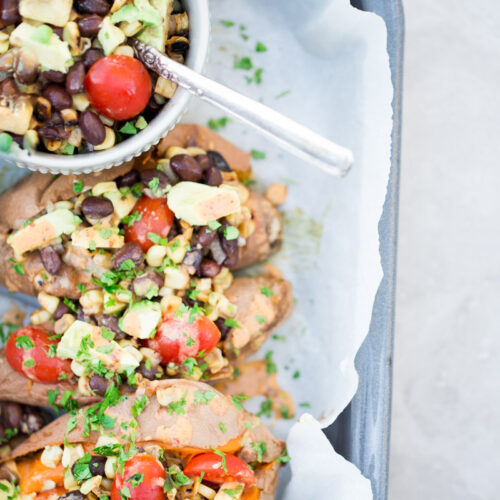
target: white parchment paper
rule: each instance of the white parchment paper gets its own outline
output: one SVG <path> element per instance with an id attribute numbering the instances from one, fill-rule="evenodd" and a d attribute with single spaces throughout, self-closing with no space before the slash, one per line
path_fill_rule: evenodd
<path id="1" fill-rule="evenodd" d="M 354 466 L 336 454 L 320 430 L 333 422 L 355 394 L 358 378 L 354 365 L 354 357 L 368 331 L 374 299 L 382 274 L 379 252 L 378 229 L 389 174 L 392 119 L 391 103 L 392 92 L 384 22 L 379 17 L 352 8 L 346 0 L 211 0 L 212 32 L 210 55 L 205 74 L 273 107 L 354 151 L 356 164 L 345 180 L 336 180 L 292 156 L 235 120 L 218 132 L 244 149 L 264 151 L 267 158 L 252 161 L 258 183 L 282 182 L 289 186 L 289 198 L 284 207 L 286 223 L 284 249 L 273 261 L 293 283 L 297 301 L 293 317 L 278 333 L 278 340 L 270 340 L 263 346 L 263 353 L 271 350 L 279 368 L 278 380 L 292 395 L 297 405 L 297 418 L 304 411 L 309 412 L 299 420 L 268 421 L 275 433 L 287 441 L 292 461 L 282 474 L 278 498 L 297 500 L 306 498 L 346 500 L 371 498 L 370 484 Z M 183 121 L 206 124 L 210 118 L 221 118 L 223 114 L 211 106 L 193 101 Z M 3 169 L 0 174 L 0 187 L 6 187 L 26 172 L 14 169 Z M 24 308 L 29 300 L 3 292 L 0 314 L 20 301 Z M 253 70 L 234 69 L 234 60 L 250 56 Z M 262 68 L 260 84 L 247 82 L 245 77 L 254 78 L 257 68 Z M 268 48 L 264 53 L 255 50 L 258 40 Z M 233 21 L 235 26 L 226 27 L 220 20 Z M 259 408 L 259 401 L 252 401 L 249 408 Z"/>

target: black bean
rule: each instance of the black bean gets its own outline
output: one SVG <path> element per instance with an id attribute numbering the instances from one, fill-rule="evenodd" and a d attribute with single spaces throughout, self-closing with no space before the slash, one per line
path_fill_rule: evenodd
<path id="1" fill-rule="evenodd" d="M 145 363 L 143 362 L 142 361 L 136 371 L 142 375 L 145 378 L 149 380 L 156 380 L 158 379 L 157 374 L 161 374 L 161 371 L 156 368 L 150 367 L 152 368 L 147 368 Z"/>
<path id="2" fill-rule="evenodd" d="M 51 117 L 46 121 L 45 125 L 50 126 L 55 126 L 64 125 L 64 120 L 60 112 L 56 110 L 52 110 Z"/>
<path id="3" fill-rule="evenodd" d="M 73 490 L 71 491 L 66 493 L 58 497 L 58 500 L 84 500 L 87 498 L 84 494 L 77 490 Z"/>
<path id="4" fill-rule="evenodd" d="M 184 41 L 176 41 L 178 42 L 173 42 L 170 46 L 170 51 L 174 52 L 175 53 L 186 53 L 189 48 L 189 43 L 188 43 Z"/>
<path id="5" fill-rule="evenodd" d="M 134 293 L 138 296 L 142 297 L 148 295 L 148 298 L 158 295 L 158 291 L 164 285 L 164 281 L 161 275 L 153 271 L 149 271 L 137 277 L 136 276 L 132 282 L 132 286 Z"/>
<path id="6" fill-rule="evenodd" d="M 212 165 L 223 171 L 230 172 L 232 171 L 228 164 L 222 155 L 216 151 L 208 151 L 207 154 L 209 157 L 211 161 Z"/>
<path id="7" fill-rule="evenodd" d="M 73 4 L 76 11 L 81 14 L 96 14 L 101 16 L 105 16 L 109 11 L 111 6 L 106 0 L 74 0 Z"/>
<path id="8" fill-rule="evenodd" d="M 2 442 L 6 440 L 6 433 L 4 424 L 0 423 L 0 442 Z"/>
<path id="9" fill-rule="evenodd" d="M 85 67 L 83 62 L 76 62 L 71 68 L 68 73 L 66 80 L 66 89 L 69 94 L 76 94 L 81 93 L 85 91 Z"/>
<path id="10" fill-rule="evenodd" d="M 230 268 L 235 266 L 238 262 L 239 257 L 238 239 L 228 240 L 223 236 L 223 231 L 222 229 L 221 234 L 220 242 L 223 250 L 227 257 L 225 261 L 224 260 L 224 265 Z"/>
<path id="11" fill-rule="evenodd" d="M 49 246 L 45 247 L 40 250 L 40 256 L 43 264 L 48 273 L 53 275 L 57 274 L 61 267 L 62 263 L 61 258 L 53 247 L 49 245 Z"/>
<path id="12" fill-rule="evenodd" d="M 141 171 L 140 175 L 141 181 L 148 187 L 153 180 L 153 179 L 157 178 L 159 179 L 158 188 L 161 189 L 165 188 L 169 183 L 168 178 L 164 172 L 157 170 L 150 169 L 150 170 Z"/>
<path id="13" fill-rule="evenodd" d="M 5 97 L 11 97 L 16 95 L 19 93 L 18 88 L 13 78 L 8 78 L 1 82 L 0 85 L 0 94 Z"/>
<path id="14" fill-rule="evenodd" d="M 210 245 L 215 238 L 217 234 L 216 231 L 212 230 L 207 226 L 203 226 L 199 228 L 197 235 L 197 241 L 201 246 L 206 247 Z"/>
<path id="15" fill-rule="evenodd" d="M 141 265 L 144 261 L 144 254 L 139 244 L 135 242 L 128 242 L 120 249 L 115 253 L 113 260 L 113 266 L 115 270 L 120 268 L 123 263 L 127 260 L 132 260 L 137 267 Z"/>
<path id="16" fill-rule="evenodd" d="M 84 215 L 89 219 L 94 219 L 92 220 L 100 219 L 112 214 L 114 210 L 113 205 L 111 201 L 107 199 L 102 197 L 90 196 L 85 199 L 81 205 L 81 209 Z"/>
<path id="17" fill-rule="evenodd" d="M 213 278 L 218 275 L 221 270 L 221 266 L 213 260 L 209 259 L 203 259 L 200 266 L 200 273 L 202 277 Z"/>
<path id="18" fill-rule="evenodd" d="M 53 108 L 60 111 L 60 110 L 70 108 L 72 107 L 72 99 L 69 93 L 61 86 L 55 84 L 51 84 L 43 90 L 42 95 L 44 97 L 50 101 Z"/>
<path id="19" fill-rule="evenodd" d="M 41 77 L 42 77 L 48 81 L 55 83 L 64 83 L 66 78 L 66 74 L 58 71 L 52 70 L 47 70 L 49 71 L 44 71 L 41 73 Z"/>
<path id="20" fill-rule="evenodd" d="M 117 317 L 112 315 L 104 314 L 97 317 L 97 323 L 99 327 L 105 328 L 115 334 L 114 340 L 123 340 L 126 336 L 124 332 L 119 328 L 119 321 Z"/>
<path id="21" fill-rule="evenodd" d="M 23 414 L 23 410 L 20 404 L 15 403 L 11 402 L 2 402 L 1 405 L 1 418 L 3 422 L 7 428 L 16 429 L 20 428 L 21 419 Z"/>
<path id="22" fill-rule="evenodd" d="M 60 301 L 58 306 L 55 311 L 53 315 L 53 319 L 56 321 L 60 319 L 64 314 L 71 314 L 72 312 L 70 308 L 62 301 Z"/>
<path id="23" fill-rule="evenodd" d="M 79 121 L 79 125 L 83 136 L 87 142 L 95 146 L 101 144 L 104 140 L 106 136 L 106 131 L 104 126 L 98 115 L 92 111 L 86 110 L 80 114 Z"/>
<path id="24" fill-rule="evenodd" d="M 63 126 L 52 127 L 46 123 L 38 131 L 39 135 L 44 138 L 48 140 L 61 141 L 69 137 L 70 132 Z"/>
<path id="25" fill-rule="evenodd" d="M 174 221 L 171 227 L 167 236 L 168 240 L 170 240 L 174 238 L 182 232 L 179 227 L 177 222 L 176 222 L 174 218 Z"/>
<path id="26" fill-rule="evenodd" d="M 196 161 L 199 163 L 203 170 L 205 170 L 211 167 L 212 163 L 208 155 L 204 154 L 199 155 L 195 156 Z"/>
<path id="27" fill-rule="evenodd" d="M 104 377 L 96 374 L 95 374 L 90 377 L 89 384 L 90 388 L 99 396 L 104 396 L 109 385 L 110 381 Z"/>
<path id="28" fill-rule="evenodd" d="M 80 35 L 86 37 L 93 37 L 97 36 L 103 21 L 103 17 L 96 15 L 88 15 L 90 16 L 85 16 L 77 20 L 77 22 L 79 29 Z"/>
<path id="29" fill-rule="evenodd" d="M 215 322 L 215 323 L 221 334 L 221 340 L 225 340 L 231 328 L 225 324 L 225 319 L 223 318 L 218 318 Z"/>
<path id="30" fill-rule="evenodd" d="M 14 67 L 14 73 L 18 82 L 29 85 L 33 83 L 37 80 L 38 74 L 38 69 L 39 65 L 36 56 L 35 56 L 29 52 L 23 51 L 19 51 L 15 60 Z"/>
<path id="31" fill-rule="evenodd" d="M 170 160 L 170 165 L 176 174 L 184 181 L 190 181 L 195 182 L 200 181 L 203 175 L 203 171 L 201 165 L 192 157 L 188 155 L 183 154 L 173 156 Z"/>
<path id="32" fill-rule="evenodd" d="M 0 20 L 5 27 L 16 23 L 20 21 L 21 19 L 18 8 L 19 0 L 2 0 L 0 3 Z"/>
<path id="33" fill-rule="evenodd" d="M 223 180 L 221 172 L 218 168 L 214 167 L 211 167 L 205 171 L 203 177 L 204 182 L 208 185 L 213 186 L 219 186 L 222 184 Z"/>
<path id="34" fill-rule="evenodd" d="M 151 98 L 148 103 L 144 111 L 143 110 L 143 115 L 148 122 L 150 122 L 158 113 L 162 107 L 162 106 L 155 101 L 154 98 Z"/>
<path id="35" fill-rule="evenodd" d="M 25 412 L 21 418 L 20 427 L 22 433 L 29 435 L 39 431 L 46 424 L 45 420 L 38 409 L 25 408 Z"/>
<path id="36" fill-rule="evenodd" d="M 99 475 L 104 477 L 105 473 L 104 469 L 107 458 L 103 456 L 92 456 L 92 457 L 89 464 L 89 468 L 92 475 L 95 476 Z"/>
<path id="37" fill-rule="evenodd" d="M 119 188 L 124 187 L 131 187 L 135 185 L 135 184 L 139 182 L 139 173 L 135 170 L 130 170 L 130 171 L 119 177 L 116 180 L 117 185 Z"/>
<path id="38" fill-rule="evenodd" d="M 101 49 L 93 48 L 89 48 L 84 54 L 82 60 L 87 70 L 96 62 L 100 59 L 104 57 L 104 53 Z"/>
<path id="39" fill-rule="evenodd" d="M 183 260 L 183 264 L 187 266 L 191 266 L 195 269 L 194 273 L 190 271 L 191 274 L 197 273 L 199 270 L 201 263 L 203 259 L 203 254 L 201 250 L 192 250 L 186 254 Z"/>
<path id="40" fill-rule="evenodd" d="M 22 149 L 23 145 L 23 136 L 21 135 L 11 133 L 11 135 L 13 139 L 14 142 L 18 144 Z"/>

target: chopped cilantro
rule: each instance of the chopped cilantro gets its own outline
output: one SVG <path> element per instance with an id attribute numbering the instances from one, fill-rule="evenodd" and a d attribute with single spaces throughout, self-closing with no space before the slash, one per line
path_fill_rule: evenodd
<path id="1" fill-rule="evenodd" d="M 227 475 L 228 472 L 226 464 L 226 454 L 220 450 L 213 448 L 212 449 L 214 453 L 222 458 L 221 463 L 222 468 Z"/>
<path id="2" fill-rule="evenodd" d="M 220 422 L 219 425 L 220 430 L 224 433 L 226 433 L 227 429 L 226 425 L 222 422 Z"/>
<path id="3" fill-rule="evenodd" d="M 252 442 L 251 444 L 252 448 L 256 451 L 257 455 L 257 460 L 258 462 L 262 462 L 263 454 L 264 456 L 267 452 L 267 447 L 265 442 L 263 441 L 260 441 L 256 442 Z"/>
<path id="4" fill-rule="evenodd" d="M 275 99 L 279 99 L 286 96 L 287 95 L 291 93 L 291 90 L 286 90 L 284 91 L 283 91 L 275 97 Z"/>
<path id="5" fill-rule="evenodd" d="M 16 337 L 15 344 L 18 349 L 22 349 L 21 348 L 26 350 L 34 348 L 34 344 L 30 337 L 26 335 L 21 335 L 21 336 Z"/>
<path id="6" fill-rule="evenodd" d="M 137 418 L 144 410 L 148 402 L 148 400 L 147 396 L 143 394 L 139 397 L 135 398 L 132 408 L 132 414 L 134 418 Z"/>
<path id="7" fill-rule="evenodd" d="M 106 239 L 110 238 L 113 234 L 113 230 L 110 228 L 100 229 L 99 233 L 102 238 Z"/>
<path id="8" fill-rule="evenodd" d="M 251 153 L 252 158 L 257 159 L 262 159 L 266 158 L 266 153 L 258 150 L 253 149 L 252 148 Z"/>
<path id="9" fill-rule="evenodd" d="M 232 21 L 228 20 L 220 20 L 220 22 L 223 26 L 227 27 L 231 27 L 235 25 L 236 24 Z"/>
<path id="10" fill-rule="evenodd" d="M 290 413 L 290 409 L 288 406 L 284 405 L 282 405 L 279 410 L 281 417 L 285 419 L 289 419 L 293 417 L 292 416 Z"/>
<path id="11" fill-rule="evenodd" d="M 261 405 L 260 410 L 255 414 L 259 417 L 263 415 L 270 417 L 272 416 L 272 412 L 273 404 L 271 399 L 268 398 L 262 402 Z"/>
<path id="12" fill-rule="evenodd" d="M 290 456 L 287 455 L 287 451 L 288 450 L 284 449 L 279 457 L 275 459 L 276 462 L 281 463 L 286 463 L 290 461 L 291 460 Z"/>
<path id="13" fill-rule="evenodd" d="M 216 131 L 222 128 L 226 127 L 226 125 L 232 121 L 230 118 L 226 117 L 220 117 L 222 118 L 214 119 L 210 119 L 208 123 L 209 128 Z"/>
<path id="14" fill-rule="evenodd" d="M 23 365 L 27 367 L 33 367 L 35 364 L 35 360 L 30 358 L 23 362 Z"/>
<path id="15" fill-rule="evenodd" d="M 256 315 L 255 317 L 260 326 L 266 323 L 266 318 L 264 316 L 260 315 Z"/>
<path id="16" fill-rule="evenodd" d="M 251 70 L 253 68 L 253 64 L 250 58 L 248 57 L 243 57 L 235 60 L 234 65 L 234 69 Z"/>
<path id="17" fill-rule="evenodd" d="M 49 404 L 55 411 L 59 410 L 56 404 L 57 398 L 58 397 L 60 392 L 59 389 L 51 390 L 49 389 L 47 393 L 47 399 Z"/>
<path id="18" fill-rule="evenodd" d="M 144 478 L 144 474 L 140 473 L 136 473 L 126 480 L 126 481 L 131 483 L 132 487 L 135 488 L 137 487 L 143 482 Z"/>
<path id="19" fill-rule="evenodd" d="M 267 297 L 269 297 L 274 296 L 274 292 L 270 289 L 267 287 L 263 286 L 261 287 L 260 288 L 260 292 Z"/>
<path id="20" fill-rule="evenodd" d="M 244 394 L 237 394 L 232 396 L 232 401 L 235 407 L 236 407 L 240 412 L 243 408 L 241 403 L 249 399 L 249 397 Z"/>
<path id="21" fill-rule="evenodd" d="M 138 211 L 139 210 L 135 210 L 132 214 L 126 216 L 121 219 L 121 223 L 126 224 L 130 227 L 137 221 L 141 220 L 142 216 Z"/>
<path id="22" fill-rule="evenodd" d="M 273 360 L 272 358 L 273 354 L 273 351 L 268 351 L 265 356 L 266 368 L 266 372 L 269 374 L 277 373 L 277 368 L 276 364 Z"/>
<path id="23" fill-rule="evenodd" d="M 255 48 L 256 52 L 266 52 L 267 50 L 267 48 L 262 42 L 258 41 Z"/>
<path id="24" fill-rule="evenodd" d="M 147 234 L 147 238 L 155 244 L 158 245 L 166 246 L 168 243 L 168 238 L 162 238 L 159 234 L 152 232 L 148 232 Z"/>
<path id="25" fill-rule="evenodd" d="M 298 379 L 300 376 L 300 372 L 301 371 L 297 370 L 292 374 L 294 375 L 292 375 L 294 379 Z"/>
<path id="26" fill-rule="evenodd" d="M 209 391 L 201 392 L 200 390 L 196 390 L 194 393 L 194 404 L 195 408 L 198 404 L 208 404 L 215 396 L 215 392 L 211 391 Z"/>
<path id="27" fill-rule="evenodd" d="M 132 259 L 125 259 L 127 260 L 123 261 L 119 268 L 119 271 L 131 271 L 135 269 L 136 267 L 136 265 Z"/>
<path id="28" fill-rule="evenodd" d="M 63 299 L 64 304 L 74 313 L 77 314 L 78 312 L 78 310 L 76 306 L 73 301 L 65 297 Z"/>
<path id="29" fill-rule="evenodd" d="M 224 322 L 225 325 L 231 328 L 242 328 L 234 318 L 226 318 Z"/>
<path id="30" fill-rule="evenodd" d="M 236 496 L 240 497 L 239 496 L 243 489 L 243 485 L 239 485 L 234 488 L 224 488 L 223 491 L 225 493 L 232 498 L 235 498 Z"/>
<path id="31" fill-rule="evenodd" d="M 302 407 L 309 408 L 311 407 L 310 403 L 306 402 L 302 402 L 304 403 L 300 403 L 299 406 Z"/>
<path id="32" fill-rule="evenodd" d="M 149 181 L 148 186 L 153 192 L 154 193 L 156 193 L 159 187 L 160 181 L 159 177 L 154 177 Z"/>
<path id="33" fill-rule="evenodd" d="M 79 180 L 74 181 L 73 186 L 73 191 L 78 194 L 82 192 L 83 188 L 83 181 L 79 179 Z"/>
<path id="34" fill-rule="evenodd" d="M 23 276 L 25 275 L 25 271 L 22 263 L 18 262 L 17 260 L 13 258 L 9 258 L 9 262 L 13 263 L 15 265 L 13 266 L 16 273 Z"/>
<path id="35" fill-rule="evenodd" d="M 47 351 L 47 357 L 50 358 L 54 358 L 56 355 L 57 349 L 57 345 L 55 344 L 51 344 L 50 346 L 49 344 L 49 348 Z"/>

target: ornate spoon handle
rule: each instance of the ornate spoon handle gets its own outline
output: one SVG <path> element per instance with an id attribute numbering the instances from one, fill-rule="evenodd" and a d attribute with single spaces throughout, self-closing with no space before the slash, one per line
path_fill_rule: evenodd
<path id="1" fill-rule="evenodd" d="M 353 162 L 353 155 L 351 151 L 325 138 L 313 131 L 276 111 L 231 89 L 220 84 L 195 72 L 186 66 L 172 60 L 155 49 L 134 39 L 133 44 L 138 57 L 147 67 L 165 78 L 170 80 L 204 100 L 208 101 L 252 126 L 261 132 L 271 137 L 286 149 L 307 160 L 327 173 L 337 177 L 342 177 L 349 171 Z"/>

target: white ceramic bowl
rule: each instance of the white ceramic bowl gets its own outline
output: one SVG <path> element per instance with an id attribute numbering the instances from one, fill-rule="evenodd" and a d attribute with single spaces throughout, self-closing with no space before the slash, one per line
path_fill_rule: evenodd
<path id="1" fill-rule="evenodd" d="M 191 97 L 191 93 L 179 87 L 174 96 L 144 130 L 110 149 L 105 151 L 69 156 L 38 152 L 29 153 L 23 150 L 10 154 L 0 154 L 0 161 L 5 164 L 15 165 L 35 171 L 55 173 L 89 173 L 116 166 L 139 155 L 160 141 L 176 124 L 181 118 L 187 107 Z M 210 26 L 208 0 L 182 0 L 188 13 L 190 21 L 190 47 L 186 61 L 186 65 L 197 72 L 201 72 L 207 55 L 210 32 Z"/>

